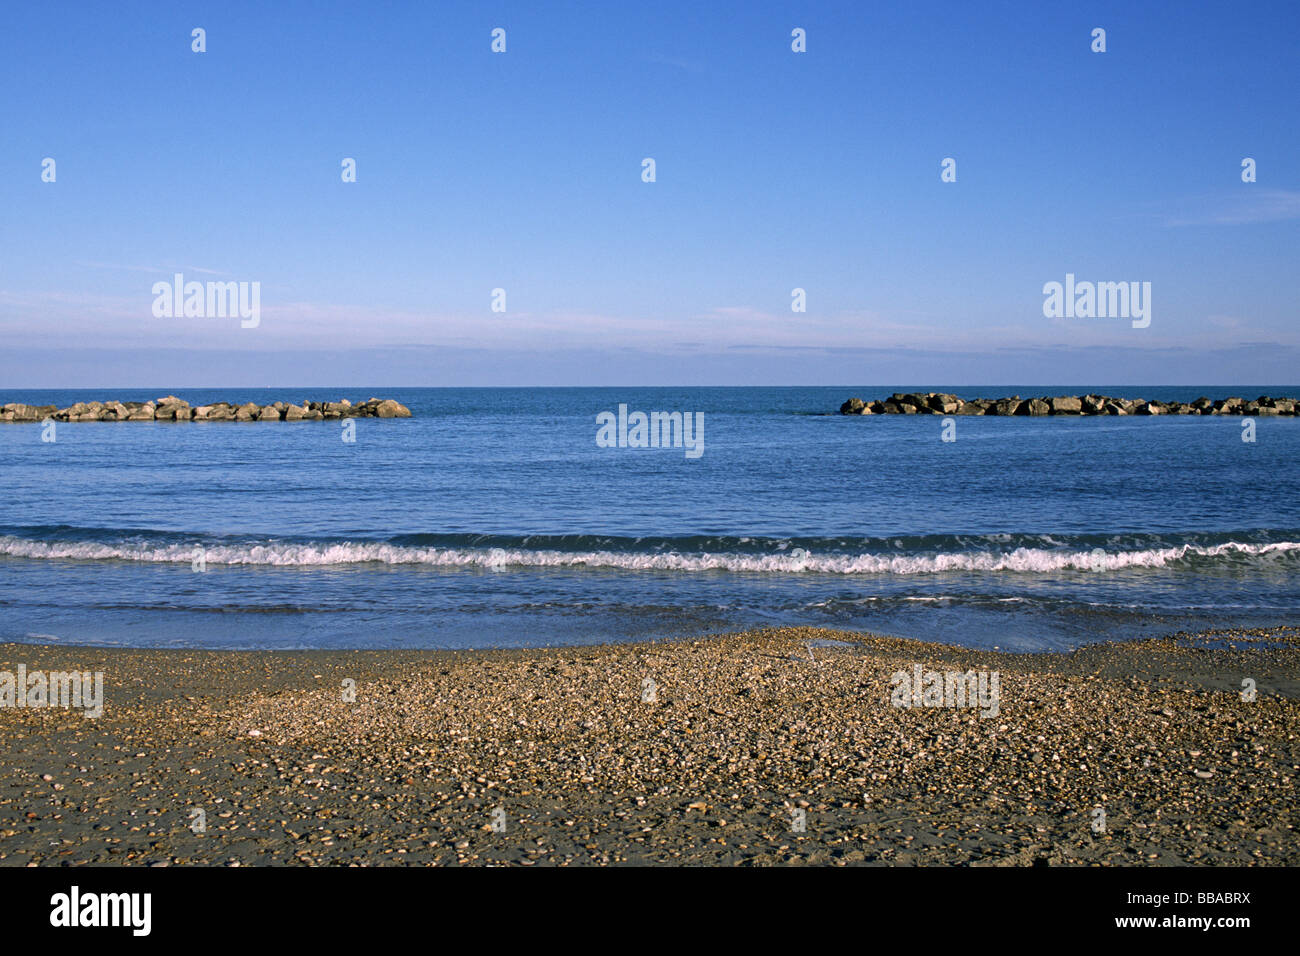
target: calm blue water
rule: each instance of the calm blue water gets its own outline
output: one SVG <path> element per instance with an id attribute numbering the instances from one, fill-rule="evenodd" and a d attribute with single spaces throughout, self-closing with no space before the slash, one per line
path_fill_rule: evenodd
<path id="1" fill-rule="evenodd" d="M 42 442 L 40 425 L 0 425 L 0 640 L 204 647 L 446 647 L 554 644 L 690 635 L 753 625 L 807 623 L 1007 649 L 1038 650 L 1215 625 L 1300 622 L 1300 420 L 1258 419 L 1256 443 L 1244 443 L 1240 418 L 957 418 L 957 441 L 944 443 L 939 416 L 842 417 L 834 413 L 849 395 L 878 399 L 898 390 L 949 390 L 966 397 L 1087 392 L 1166 399 L 1300 393 L 1300 388 L 1018 387 L 890 386 L 826 388 L 430 389 L 357 388 L 0 392 L 0 401 L 66 404 L 92 398 L 151 399 L 172 391 L 191 402 L 395 397 L 413 409 L 413 420 L 358 420 L 354 443 L 344 443 L 340 423 L 60 423 L 53 443 Z M 703 412 L 704 454 L 693 461 L 680 449 L 600 448 L 595 416 L 622 403 L 631 410 Z M 202 549 L 206 571 L 194 571 L 195 547 Z"/>

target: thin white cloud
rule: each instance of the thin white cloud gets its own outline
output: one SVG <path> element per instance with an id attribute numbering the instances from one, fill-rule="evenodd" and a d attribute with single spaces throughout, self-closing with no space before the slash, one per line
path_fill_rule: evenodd
<path id="1" fill-rule="evenodd" d="M 1300 192 L 1274 189 L 1258 189 L 1255 184 L 1242 184 L 1239 191 L 1232 194 L 1210 197 L 1197 197 L 1184 201 L 1193 208 L 1166 217 L 1165 225 L 1172 227 L 1208 225 L 1244 225 L 1300 219 Z"/>
<path id="2" fill-rule="evenodd" d="M 135 272 L 169 276 L 177 272 L 189 272 L 207 275 L 228 276 L 232 273 L 194 266 L 165 265 L 161 266 L 142 266 L 95 262 L 78 261 L 72 264 L 81 267 L 118 271 Z"/>
<path id="3" fill-rule="evenodd" d="M 87 347 L 139 347 L 156 344 L 160 336 L 182 348 L 343 349 L 408 346 L 549 352 L 577 349 L 650 351 L 661 354 L 696 354 L 741 348 L 784 350 L 901 350 L 940 353 L 959 351 L 986 353 L 999 349 L 1120 348 L 1220 348 L 1239 344 L 1243 336 L 1277 335 L 1281 341 L 1300 345 L 1300 331 L 1235 315 L 1159 316 L 1151 329 L 1136 331 L 1124 320 L 1052 320 L 1033 314 L 1003 320 L 953 326 L 961 316 L 935 317 L 925 314 L 864 309 L 831 313 L 771 311 L 744 305 L 721 305 L 687 316 L 621 315 L 554 309 L 494 313 L 485 308 L 468 312 L 437 312 L 370 303 L 359 305 L 277 300 L 263 288 L 260 326 L 255 330 L 241 328 L 237 320 L 214 318 L 157 318 L 152 315 L 153 296 L 146 283 L 136 295 L 57 291 L 0 291 L 0 325 L 10 343 L 73 340 Z"/>
<path id="4" fill-rule="evenodd" d="M 676 57 L 672 57 L 656 52 L 645 58 L 648 62 L 664 65 L 671 66 L 684 71 L 695 73 L 703 73 L 703 66 L 696 62 Z"/>

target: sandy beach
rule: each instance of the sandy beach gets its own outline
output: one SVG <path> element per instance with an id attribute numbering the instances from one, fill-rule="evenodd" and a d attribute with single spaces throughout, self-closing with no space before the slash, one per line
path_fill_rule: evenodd
<path id="1" fill-rule="evenodd" d="M 5 644 L 0 647 L 0 671 L 103 671 L 103 716 L 50 708 L 0 708 L 0 863 L 7 865 L 506 864 L 935 865 L 1296 864 L 1300 629 L 1219 632 L 1089 647 L 1070 654 L 1015 655 L 792 627 L 683 641 L 550 649 L 438 652 L 205 652 Z M 921 671 L 997 674 L 997 706 L 898 706 L 900 678 Z"/>

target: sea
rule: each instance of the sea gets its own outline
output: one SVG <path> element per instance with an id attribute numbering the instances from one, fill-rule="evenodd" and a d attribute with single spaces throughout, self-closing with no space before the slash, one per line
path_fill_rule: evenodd
<path id="1" fill-rule="evenodd" d="M 851 395 L 870 401 L 898 391 L 943 391 L 969 398 L 1099 393 L 1161 400 L 1300 394 L 1298 386 L 965 386 L 912 384 L 808 387 L 577 388 L 361 388 L 0 390 L 0 402 L 65 405 L 91 399 L 147 400 L 170 394 L 202 403 L 395 398 L 413 410 L 412 419 L 268 423 L 80 423 L 0 424 L 0 641 L 214 649 L 485 648 L 682 639 L 759 626 L 811 625 L 1009 651 L 1045 651 L 1187 631 L 1300 624 L 1300 419 L 1229 417 L 1048 417 L 840 416 L 836 410 Z M 619 409 L 635 425 L 635 412 L 689 414 L 699 447 L 629 447 L 596 438 Z"/>

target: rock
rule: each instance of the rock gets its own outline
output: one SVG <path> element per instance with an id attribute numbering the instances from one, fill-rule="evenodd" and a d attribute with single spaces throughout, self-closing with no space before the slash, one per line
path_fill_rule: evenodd
<path id="1" fill-rule="evenodd" d="M 74 422 L 79 421 L 98 421 L 102 407 L 102 403 L 96 402 L 78 402 L 58 412 L 58 416 L 63 420 Z"/>
<path id="2" fill-rule="evenodd" d="M 896 393 L 883 401 L 867 401 L 857 397 L 850 398 L 840 406 L 840 414 L 904 414 L 1032 416 L 1053 415 L 1223 415 L 1300 416 L 1300 399 L 1263 395 L 1250 402 L 1237 397 L 1215 400 L 1202 396 L 1191 402 L 1131 399 L 1096 394 L 1034 398 L 1023 402 L 1018 395 L 999 399 L 964 399 L 948 393 Z M 395 401 L 372 398 L 354 407 L 352 414 L 358 416 L 407 417 L 410 411 Z M 334 409 L 338 403 L 325 403 L 325 408 Z"/>
<path id="3" fill-rule="evenodd" d="M 914 393 L 895 393 L 890 397 L 892 401 L 901 408 L 905 408 L 910 407 L 916 410 L 919 410 L 926 407 L 926 400 L 918 394 Z"/>
<path id="4" fill-rule="evenodd" d="M 155 420 L 169 420 L 188 421 L 191 417 L 191 409 L 188 402 L 172 395 L 156 400 Z"/>
<path id="5" fill-rule="evenodd" d="M 1082 414 L 1083 407 L 1081 398 L 1071 396 L 1052 397 L 1049 401 L 1051 414 L 1058 415 L 1069 414 L 1073 415 L 1078 414 Z"/>
<path id="6" fill-rule="evenodd" d="M 174 420 L 178 411 L 182 408 L 188 408 L 188 404 L 173 396 L 167 396 L 152 403 L 154 407 L 154 420 Z"/>
<path id="7" fill-rule="evenodd" d="M 236 407 L 226 403 L 222 403 L 214 407 L 213 411 L 210 415 L 211 420 L 216 421 L 235 421 Z"/>
<path id="8" fill-rule="evenodd" d="M 10 403 L 3 406 L 4 420 L 15 422 L 39 422 L 42 418 L 38 407 L 20 403 Z"/>
<path id="9" fill-rule="evenodd" d="M 994 404 L 986 413 L 998 416 L 1013 416 L 1017 414 L 1022 403 L 1017 395 L 1011 398 L 998 400 Z"/>
<path id="10" fill-rule="evenodd" d="M 0 405 L 0 423 L 39 422 L 47 418 L 65 422 L 111 421 L 295 421 L 363 417 L 396 418 L 412 417 L 411 409 L 392 399 L 371 398 L 355 406 L 347 399 L 335 402 L 304 401 L 296 405 L 282 400 L 266 405 L 249 402 L 236 406 L 228 402 L 219 402 L 191 407 L 188 402 L 174 395 L 169 395 L 150 402 L 94 401 L 76 402 L 63 409 L 53 405 L 37 406 L 15 402 Z M 857 398 L 857 414 L 872 414 L 884 411 L 883 404 L 877 401 L 869 404 Z"/>
<path id="11" fill-rule="evenodd" d="M 1244 403 L 1242 399 L 1238 397 L 1231 397 L 1215 403 L 1215 414 L 1241 414 Z"/>

